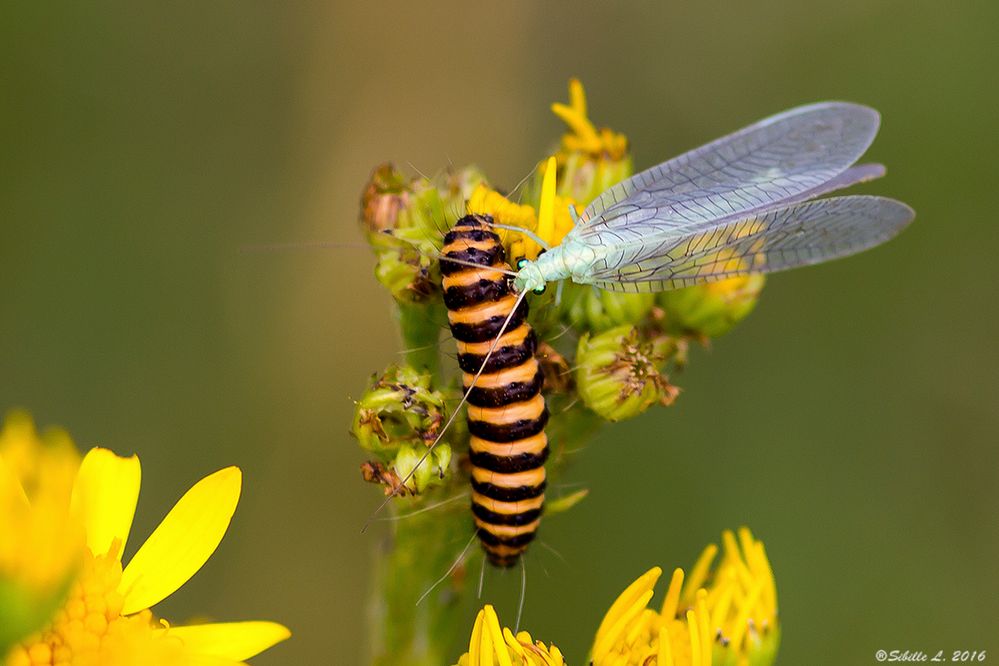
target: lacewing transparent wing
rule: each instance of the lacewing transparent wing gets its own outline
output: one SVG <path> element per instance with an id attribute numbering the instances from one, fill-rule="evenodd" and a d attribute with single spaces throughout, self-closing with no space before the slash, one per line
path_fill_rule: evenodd
<path id="1" fill-rule="evenodd" d="M 773 209 L 751 217 L 722 223 L 709 230 L 689 234 L 676 241 L 657 243 L 640 262 L 627 261 L 623 253 L 609 255 L 607 263 L 593 271 L 593 284 L 609 291 L 647 292 L 674 289 L 745 274 L 771 272 L 818 263 L 852 254 L 889 240 L 912 220 L 913 212 L 908 206 L 894 200 L 875 196 L 846 196 L 798 203 Z"/>
<path id="2" fill-rule="evenodd" d="M 610 188 L 591 203 L 580 216 L 584 233 L 601 228 L 615 228 L 627 224 L 626 213 L 633 208 L 656 208 L 658 220 L 680 230 L 698 222 L 708 222 L 780 203 L 826 183 L 855 163 L 872 143 L 879 127 L 879 114 L 871 108 L 850 103 L 828 102 L 795 108 L 764 120 L 642 172 Z"/>
<path id="3" fill-rule="evenodd" d="M 767 119 L 638 174 L 606 191 L 590 204 L 567 239 L 603 250 L 586 281 L 611 291 L 661 291 L 753 272 L 769 272 L 815 263 L 851 254 L 888 240 L 912 220 L 914 213 L 907 205 L 881 197 L 842 197 L 806 203 L 809 199 L 883 175 L 885 168 L 877 164 L 852 166 L 875 139 L 880 117 L 874 109 L 850 103 L 830 102 L 796 108 Z"/>

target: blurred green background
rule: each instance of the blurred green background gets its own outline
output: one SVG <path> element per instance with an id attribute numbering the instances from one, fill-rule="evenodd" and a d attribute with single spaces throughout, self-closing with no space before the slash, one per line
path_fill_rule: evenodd
<path id="1" fill-rule="evenodd" d="M 998 659 L 999 461 L 996 229 L 999 7 L 995 2 L 770 1 L 589 5 L 565 2 L 462 3 L 193 3 L 8 3 L 0 21 L 0 189 L 0 407 L 27 406 L 41 423 L 62 423 L 83 447 L 98 444 L 141 455 L 145 477 L 133 549 L 192 482 L 225 464 L 244 468 L 244 494 L 232 530 L 204 571 L 158 609 L 165 617 L 272 618 L 290 625 L 296 636 L 254 663 L 364 663 L 364 610 L 372 553 L 384 530 L 358 531 L 379 498 L 358 476 L 361 453 L 346 433 L 353 404 L 370 374 L 398 357 L 388 298 L 373 280 L 370 254 L 357 248 L 241 255 L 246 244 L 312 240 L 357 241 L 358 196 L 372 166 L 387 159 L 431 172 L 448 163 L 478 163 L 498 184 L 514 185 L 555 141 L 562 128 L 548 110 L 574 74 L 586 84 L 594 120 L 629 134 L 640 169 L 791 105 L 825 99 L 864 101 L 883 112 L 883 129 L 868 157 L 888 164 L 889 177 L 863 189 L 901 198 L 918 210 L 913 228 L 884 248 L 841 262 L 773 277 L 750 320 L 708 350 L 694 352 L 677 405 L 613 427 L 580 456 L 568 476 L 593 492 L 574 512 L 545 522 L 542 537 L 567 559 L 532 549 L 524 625 L 581 664 L 600 617 L 615 595 L 649 565 L 686 566 L 724 528 L 746 523 L 766 542 L 777 577 L 783 630 L 782 664 L 869 664 L 876 649 L 990 649 Z M 485 593 L 512 625 L 519 578 L 490 575 Z"/>

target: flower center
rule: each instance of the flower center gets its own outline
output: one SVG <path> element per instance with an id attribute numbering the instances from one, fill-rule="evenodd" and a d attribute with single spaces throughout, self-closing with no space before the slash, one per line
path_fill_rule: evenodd
<path id="1" fill-rule="evenodd" d="M 115 543 L 109 553 L 95 557 L 87 550 L 81 570 L 64 604 L 54 616 L 49 626 L 14 648 L 8 658 L 7 666 L 127 664 L 132 663 L 155 664 L 176 663 L 183 647 L 179 640 L 169 639 L 154 623 L 152 614 L 148 609 L 129 616 L 121 616 L 123 596 L 118 589 L 122 574 L 122 567 L 117 555 L 118 547 Z"/>

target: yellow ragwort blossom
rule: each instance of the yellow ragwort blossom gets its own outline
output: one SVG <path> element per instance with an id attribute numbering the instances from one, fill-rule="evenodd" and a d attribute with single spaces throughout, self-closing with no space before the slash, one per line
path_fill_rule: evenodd
<path id="1" fill-rule="evenodd" d="M 570 104 L 552 103 L 551 109 L 567 126 L 568 130 L 562 137 L 556 156 L 559 173 L 559 194 L 585 205 L 612 186 L 632 175 L 633 167 L 626 136 L 606 128 L 597 129 L 588 116 L 585 92 L 581 83 L 575 79 L 571 79 L 569 85 Z"/>
<path id="2" fill-rule="evenodd" d="M 484 214 L 492 216 L 496 223 L 522 228 L 532 232 L 542 239 L 549 246 L 556 246 L 575 225 L 567 208 L 574 201 L 556 194 L 556 159 L 550 156 L 546 161 L 539 203 L 537 209 L 531 205 L 514 203 L 498 192 L 481 183 L 473 191 L 467 203 L 467 211 L 471 214 Z M 526 235 L 504 229 L 495 229 L 500 237 L 514 266 L 519 258 L 536 259 L 542 247 Z"/>
<path id="3" fill-rule="evenodd" d="M 658 567 L 649 570 L 627 588 L 613 604 L 600 625 L 592 650 L 593 666 L 768 666 L 773 663 L 779 641 L 775 581 L 762 543 L 754 539 L 748 528 L 742 527 L 736 537 L 730 530 L 723 533 L 723 555 L 716 568 L 711 569 L 719 548 L 713 544 L 705 548 L 686 580 L 682 568 L 674 571 L 662 606 L 658 612 L 648 607 L 654 587 L 663 571 Z"/>
<path id="4" fill-rule="evenodd" d="M 494 608 L 487 604 L 477 615 L 473 628 L 469 644 L 469 651 L 459 658 L 456 666 L 565 666 L 564 656 L 555 645 L 546 646 L 540 641 L 534 641 L 528 632 L 522 631 L 514 635 L 510 629 L 501 626 Z"/>
<path id="5" fill-rule="evenodd" d="M 50 429 L 40 437 L 29 414 L 21 411 L 13 411 L 8 414 L 0 431 L 0 656 L 14 642 L 43 625 L 60 604 L 81 561 L 85 550 L 82 525 L 70 512 L 70 501 L 74 480 L 80 461 L 75 447 L 67 434 L 59 429 Z"/>
<path id="6" fill-rule="evenodd" d="M 512 202 L 504 195 L 480 182 L 468 198 L 467 213 L 491 215 L 496 223 L 522 228 L 533 232 L 551 246 L 558 245 L 575 224 L 568 208 L 572 204 L 577 212 L 595 196 L 612 185 L 631 175 L 631 164 L 626 137 L 607 128 L 597 129 L 588 118 L 584 88 L 577 79 L 570 79 L 570 104 L 553 103 L 551 109 L 570 129 L 562 138 L 560 150 L 546 160 L 536 206 Z M 497 230 L 513 264 L 521 258 L 536 259 L 542 247 L 529 237 L 503 229 Z"/>
<path id="7" fill-rule="evenodd" d="M 571 78 L 569 84 L 570 104 L 552 103 L 551 109 L 571 130 L 562 136 L 562 151 L 558 154 L 561 159 L 573 153 L 587 153 L 593 157 L 605 157 L 612 160 L 622 160 L 627 153 L 628 145 L 627 137 L 608 128 L 596 128 L 589 118 L 583 85 L 577 78 Z"/>
<path id="8" fill-rule="evenodd" d="M 87 543 L 82 566 L 64 603 L 47 626 L 15 647 L 6 658 L 6 666 L 21 666 L 54 664 L 78 666 L 117 665 L 236 665 L 290 636 L 287 628 L 272 622 L 243 622 L 174 626 L 154 617 L 150 608 L 172 594 L 196 573 L 216 549 L 228 527 L 241 493 L 241 471 L 235 467 L 225 468 L 199 481 L 179 500 L 123 569 L 121 558 L 132 524 L 140 486 L 141 471 L 138 457 L 122 458 L 105 449 L 95 448 L 89 451 L 80 465 L 72 491 L 71 510 L 81 518 Z"/>

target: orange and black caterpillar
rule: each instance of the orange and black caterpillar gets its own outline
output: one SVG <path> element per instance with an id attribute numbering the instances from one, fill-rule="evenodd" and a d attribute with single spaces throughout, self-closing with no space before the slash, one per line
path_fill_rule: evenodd
<path id="1" fill-rule="evenodd" d="M 546 478 L 544 464 L 549 454 L 544 429 L 549 416 L 542 393 L 543 374 L 535 355 L 538 340 L 527 321 L 528 305 L 518 297 L 505 273 L 474 268 L 468 263 L 510 271 L 500 238 L 490 230 L 490 217 L 471 215 L 461 218 L 445 236 L 440 260 L 444 298 L 452 334 L 456 340 L 468 405 L 467 411 L 472 471 L 472 509 L 478 536 L 490 562 L 499 567 L 513 566 L 535 536 L 543 509 Z M 505 332 L 496 340 L 508 319 Z M 447 257 L 464 263 L 447 262 Z"/>

